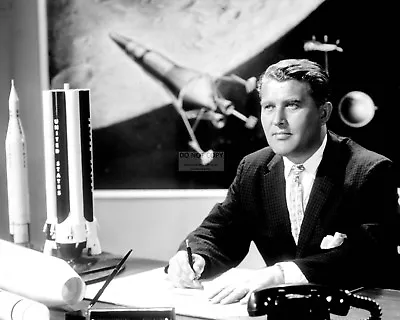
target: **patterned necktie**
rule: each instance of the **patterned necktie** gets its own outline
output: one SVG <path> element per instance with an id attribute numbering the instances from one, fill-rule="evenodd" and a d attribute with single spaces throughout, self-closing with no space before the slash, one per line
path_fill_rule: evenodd
<path id="1" fill-rule="evenodd" d="M 304 165 L 294 165 L 291 170 L 290 175 L 291 176 L 289 190 L 289 210 L 292 234 L 294 239 L 297 245 L 301 226 L 304 214 L 303 201 L 303 187 L 300 180 L 300 176 L 301 172 L 305 170 Z"/>

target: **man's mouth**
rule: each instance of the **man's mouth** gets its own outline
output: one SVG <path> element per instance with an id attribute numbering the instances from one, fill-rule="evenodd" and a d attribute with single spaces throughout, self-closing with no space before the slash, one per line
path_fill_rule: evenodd
<path id="1" fill-rule="evenodd" d="M 291 133 L 287 132 L 276 132 L 272 134 L 274 135 L 273 136 L 279 139 L 280 138 L 287 138 L 291 136 Z"/>

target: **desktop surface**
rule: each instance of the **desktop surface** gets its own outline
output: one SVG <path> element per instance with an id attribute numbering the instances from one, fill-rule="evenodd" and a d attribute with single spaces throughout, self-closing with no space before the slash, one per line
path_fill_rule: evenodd
<path id="1" fill-rule="evenodd" d="M 356 294 L 374 299 L 381 307 L 383 312 L 382 320 L 400 319 L 400 290 L 384 289 L 375 289 L 365 289 L 358 292 Z M 127 261 L 125 270 L 121 273 L 124 275 L 141 273 L 165 266 L 167 262 L 145 259 L 132 258 Z M 341 316 L 331 315 L 331 320 L 347 319 L 352 320 L 367 319 L 369 316 L 369 312 L 359 309 L 352 308 L 347 316 Z M 51 320 L 64 320 L 67 309 L 51 309 Z M 100 296 L 99 302 L 95 304 L 95 309 L 119 307 L 118 305 L 102 301 Z M 85 310 L 91 300 L 85 299 L 77 305 L 73 306 L 69 311 L 78 310 Z M 176 316 L 176 320 L 196 319 L 196 317 L 177 314 Z M 262 317 L 250 317 L 249 315 L 248 319 L 253 319 L 260 318 Z M 237 317 L 237 319 L 246 319 L 246 317 Z M 225 319 L 234 319 L 230 316 Z"/>

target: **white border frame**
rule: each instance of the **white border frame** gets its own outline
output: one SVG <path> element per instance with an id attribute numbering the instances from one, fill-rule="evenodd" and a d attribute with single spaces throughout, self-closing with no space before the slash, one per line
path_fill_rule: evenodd
<path id="1" fill-rule="evenodd" d="M 161 189 L 147 190 L 139 189 L 135 190 L 131 189 L 124 190 L 118 189 L 114 190 L 110 190 L 94 189 L 94 199 L 172 199 L 193 198 L 191 199 L 200 198 L 206 198 L 208 199 L 213 198 L 220 199 L 221 197 L 225 197 L 227 193 L 227 189 L 164 189 L 166 190 Z"/>

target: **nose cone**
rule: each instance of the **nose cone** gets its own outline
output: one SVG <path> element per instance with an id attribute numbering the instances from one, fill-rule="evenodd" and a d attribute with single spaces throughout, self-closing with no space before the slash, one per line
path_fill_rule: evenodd
<path id="1" fill-rule="evenodd" d="M 109 35 L 110 38 L 123 49 L 127 47 L 127 46 L 130 41 L 130 39 L 129 38 L 114 32 L 111 32 Z"/>
<path id="2" fill-rule="evenodd" d="M 149 50 L 135 41 L 131 38 L 125 36 L 114 32 L 113 32 L 109 34 L 110 38 L 123 50 L 130 56 L 135 59 L 139 59 L 143 57 Z"/>

